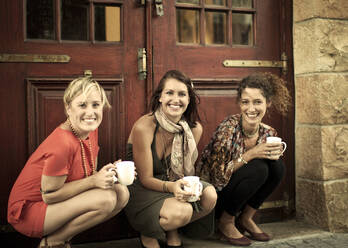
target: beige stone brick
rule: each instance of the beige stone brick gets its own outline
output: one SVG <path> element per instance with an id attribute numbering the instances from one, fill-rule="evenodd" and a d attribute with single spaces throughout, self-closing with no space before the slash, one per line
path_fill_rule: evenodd
<path id="1" fill-rule="evenodd" d="M 297 215 L 301 218 L 303 218 L 305 222 L 318 226 L 325 229 L 329 229 L 329 215 L 328 217 L 329 212 L 327 208 L 327 204 L 326 204 L 324 187 L 322 182 L 308 181 L 297 178 L 296 183 L 296 209 Z"/>
<path id="2" fill-rule="evenodd" d="M 322 142 L 322 158 L 323 164 L 324 180 L 328 180 L 344 178 L 348 178 L 348 125 L 344 126 L 335 126 L 323 127 L 321 132 Z"/>
<path id="3" fill-rule="evenodd" d="M 293 0 L 293 11 L 294 21 L 297 22 L 312 18 L 318 17 L 325 18 L 331 18 L 348 19 L 348 0 Z"/>
<path id="4" fill-rule="evenodd" d="M 333 74 L 323 73 L 321 74 L 310 74 L 297 76 L 295 79 L 296 91 L 296 119 L 298 123 L 315 124 L 327 125 L 330 124 L 348 124 L 348 73 L 341 73 Z"/>
<path id="5" fill-rule="evenodd" d="M 323 180 L 323 170 L 322 155 L 321 142 L 322 144 L 321 135 L 321 128 L 318 126 L 306 126 L 301 125 L 296 127 L 296 153 L 295 157 L 296 165 L 296 175 L 301 178 L 315 180 Z"/>
<path id="6" fill-rule="evenodd" d="M 329 228 L 330 231 L 341 232 L 348 232 L 348 179 L 344 180 L 337 180 L 324 183 L 325 194 L 326 198 L 326 203 L 328 212 Z"/>
<path id="7" fill-rule="evenodd" d="M 309 223 L 331 231 L 344 232 L 348 231 L 348 179 L 331 181 L 327 182 L 313 181 L 298 179 L 296 185 L 296 203 L 297 215 Z"/>
<path id="8" fill-rule="evenodd" d="M 294 63 L 295 75 L 304 73 L 323 72 L 342 72 L 348 70 L 348 23 L 347 21 L 320 19 L 313 19 L 305 22 L 294 24 Z"/>

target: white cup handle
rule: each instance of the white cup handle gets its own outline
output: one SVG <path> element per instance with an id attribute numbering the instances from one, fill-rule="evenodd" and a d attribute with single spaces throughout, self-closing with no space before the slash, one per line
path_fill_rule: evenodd
<path id="1" fill-rule="evenodd" d="M 116 176 L 117 175 L 113 175 L 113 181 L 115 184 L 118 180 Z M 113 171 L 117 172 L 117 170 L 113 168 L 110 168 L 109 171 Z"/>
<path id="2" fill-rule="evenodd" d="M 200 196 L 201 195 L 203 190 L 203 186 L 201 182 L 199 182 L 198 185 L 199 185 L 198 192 L 198 196 Z"/>
<path id="3" fill-rule="evenodd" d="M 282 143 L 284 147 L 282 153 L 282 155 L 285 151 L 287 147 L 287 144 L 286 143 L 282 141 L 281 143 Z"/>

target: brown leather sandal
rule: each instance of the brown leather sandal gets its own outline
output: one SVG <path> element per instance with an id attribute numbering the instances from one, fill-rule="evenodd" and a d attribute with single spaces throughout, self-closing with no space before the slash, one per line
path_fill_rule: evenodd
<path id="1" fill-rule="evenodd" d="M 38 247 L 39 248 L 71 248 L 70 244 L 71 243 L 67 241 L 63 243 L 54 245 L 49 245 L 47 241 L 47 237 L 44 237 L 44 246 L 40 246 L 40 243 Z"/>

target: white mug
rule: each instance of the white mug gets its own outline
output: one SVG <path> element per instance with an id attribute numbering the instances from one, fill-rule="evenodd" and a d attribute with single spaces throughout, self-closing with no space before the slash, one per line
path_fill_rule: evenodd
<path id="1" fill-rule="evenodd" d="M 189 184 L 187 187 L 185 184 L 184 189 L 184 190 L 193 194 L 188 200 L 188 202 L 193 202 L 197 201 L 202 193 L 203 187 L 202 183 L 200 183 L 199 178 L 198 176 L 186 176 L 182 179 L 185 181 L 189 183 Z"/>
<path id="2" fill-rule="evenodd" d="M 284 143 L 280 137 L 271 136 L 266 138 L 266 143 L 279 143 L 283 144 L 283 148 L 282 153 L 283 154 L 287 147 L 287 144 L 285 142 Z"/>
<path id="3" fill-rule="evenodd" d="M 127 186 L 132 184 L 134 180 L 135 176 L 134 163 L 133 161 L 121 161 L 115 164 L 116 168 L 117 176 L 113 176 L 114 183 L 118 181 L 119 181 L 120 184 L 125 185 Z M 111 168 L 111 170 L 115 170 L 113 169 Z"/>

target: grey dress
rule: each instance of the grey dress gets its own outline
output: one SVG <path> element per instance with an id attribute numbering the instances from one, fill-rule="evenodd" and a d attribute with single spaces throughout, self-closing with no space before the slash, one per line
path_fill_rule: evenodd
<path id="1" fill-rule="evenodd" d="M 151 237 L 164 241 L 166 237 L 165 232 L 160 225 L 159 221 L 160 217 L 160 209 L 161 209 L 165 199 L 173 197 L 173 193 L 167 193 L 151 190 L 143 187 L 139 179 L 137 179 L 132 185 L 128 186 L 130 194 L 129 202 L 125 208 L 125 212 L 132 227 L 143 235 Z M 213 211 L 208 215 L 187 225 L 180 229 L 188 236 L 193 237 L 206 237 L 213 233 L 214 227 L 214 216 Z M 157 155 L 156 148 L 156 134 L 159 126 L 157 123 L 151 147 L 153 162 L 153 176 L 161 180 L 168 180 L 166 173 L 166 168 L 164 159 L 160 160 Z M 132 144 L 127 144 L 127 151 L 126 160 L 133 160 Z M 201 181 L 203 185 L 203 189 L 211 184 Z M 193 204 L 195 212 L 197 209 L 197 204 L 199 207 L 199 202 Z M 166 158 L 169 165 L 170 162 L 170 155 Z"/>

